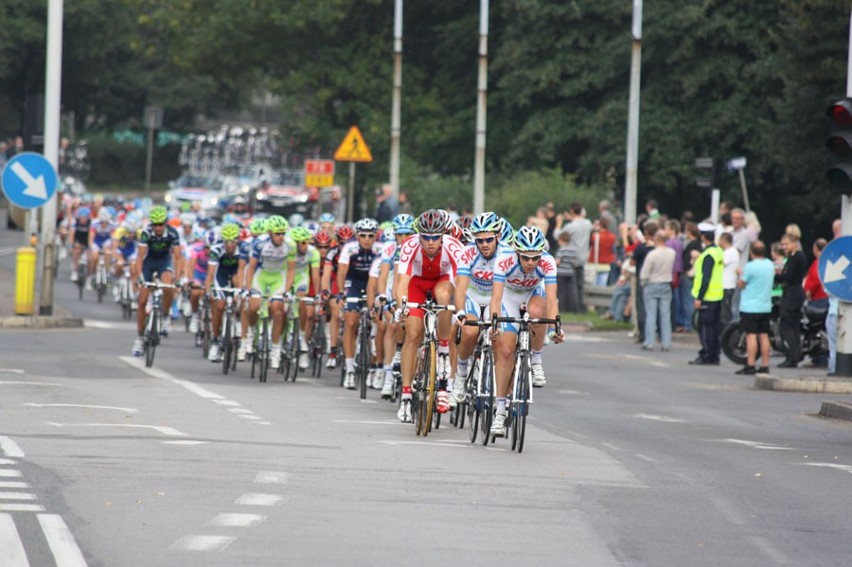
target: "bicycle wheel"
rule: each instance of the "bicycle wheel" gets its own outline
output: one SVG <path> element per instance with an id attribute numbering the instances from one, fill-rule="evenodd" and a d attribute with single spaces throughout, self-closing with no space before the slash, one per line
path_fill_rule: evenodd
<path id="1" fill-rule="evenodd" d="M 435 342 L 430 341 L 427 347 L 426 355 L 427 359 L 427 364 L 425 368 L 426 385 L 422 408 L 424 412 L 423 421 L 424 419 L 424 429 L 423 436 L 428 435 L 432 428 L 433 415 L 436 411 L 435 403 L 436 391 L 436 357 L 437 355 Z"/>
<path id="2" fill-rule="evenodd" d="M 221 341 L 222 370 L 224 375 L 227 375 L 231 367 L 232 347 L 231 337 L 232 333 L 232 325 L 230 317 L 226 315 L 224 333 L 222 334 Z"/>
<path id="3" fill-rule="evenodd" d="M 299 319 L 294 319 L 289 346 L 289 357 L 290 361 L 289 376 L 291 382 L 295 382 L 299 371 L 300 339 Z"/>
<path id="4" fill-rule="evenodd" d="M 368 381 L 371 366 L 370 345 L 370 330 L 367 322 L 362 318 L 359 328 L 360 338 L 360 345 L 357 363 L 358 367 L 357 377 L 359 381 L 360 395 L 360 399 L 366 399 L 369 386 Z"/>
<path id="5" fill-rule="evenodd" d="M 264 319 L 260 329 L 261 333 L 259 339 L 256 354 L 258 358 L 259 368 L 259 381 L 265 383 L 267 380 L 269 361 L 269 347 L 268 324 L 266 319 Z"/>
<path id="6" fill-rule="evenodd" d="M 106 291 L 106 287 L 105 283 L 101 279 L 103 274 L 99 274 L 98 277 L 99 281 L 96 288 L 97 298 L 98 303 L 103 303 L 103 299 Z"/>
<path id="7" fill-rule="evenodd" d="M 476 357 L 471 365 L 467 381 L 467 401 L 465 404 L 465 412 L 467 417 L 469 437 L 471 443 L 475 443 L 477 438 L 478 432 L 480 413 L 478 408 L 481 402 L 477 389 L 477 380 L 479 375 L 480 363 L 480 359 Z"/>
<path id="8" fill-rule="evenodd" d="M 257 341 L 257 327 L 255 326 L 254 330 L 253 346 L 252 353 L 247 356 L 251 356 L 251 366 L 250 377 L 253 379 L 255 376 L 255 370 L 258 362 L 257 351 L 258 346 Z M 246 340 L 249 338 L 247 336 Z"/>
<path id="9" fill-rule="evenodd" d="M 291 368 L 292 362 L 290 358 L 289 337 L 291 331 L 288 327 L 289 321 L 285 324 L 279 344 L 279 348 L 281 348 L 280 364 L 277 369 L 278 374 L 283 374 L 283 381 L 287 381 Z"/>
<path id="10" fill-rule="evenodd" d="M 209 310 L 205 302 L 202 315 L 201 335 L 202 341 L 202 357 L 207 360 L 211 339 L 211 323 Z"/>
<path id="11" fill-rule="evenodd" d="M 490 433 L 490 429 L 492 424 L 495 406 L 495 389 L 493 361 L 492 354 L 490 349 L 484 349 L 480 360 L 481 370 L 479 377 L 481 384 L 482 395 L 480 399 L 478 408 L 480 425 L 480 439 L 483 446 L 487 446 L 492 439 Z"/>
<path id="12" fill-rule="evenodd" d="M 423 405 L 425 377 L 426 359 L 426 350 L 424 346 L 419 349 L 416 370 L 412 386 L 412 399 L 411 404 L 412 420 L 415 425 L 415 432 L 417 436 L 424 435 L 425 426 Z"/>
<path id="13" fill-rule="evenodd" d="M 312 366 L 312 375 L 316 378 L 320 378 L 322 371 L 322 367 L 324 355 L 327 348 L 325 330 L 325 321 L 320 317 L 314 326 L 312 333 L 312 344 L 311 348 Z"/>
<path id="14" fill-rule="evenodd" d="M 149 315 L 149 325 L 146 325 L 147 331 L 145 339 L 145 349 L 146 367 L 150 368 L 153 364 L 158 338 L 158 318 L 156 309 L 152 309 L 152 311 Z"/>
<path id="15" fill-rule="evenodd" d="M 529 381 L 530 365 L 527 356 L 522 356 L 518 375 L 515 379 L 519 381 L 516 388 L 518 399 L 513 401 L 513 412 L 514 410 L 512 429 L 513 438 L 511 447 L 519 453 L 523 451 L 526 421 L 529 405 L 528 399 L 529 393 Z"/>

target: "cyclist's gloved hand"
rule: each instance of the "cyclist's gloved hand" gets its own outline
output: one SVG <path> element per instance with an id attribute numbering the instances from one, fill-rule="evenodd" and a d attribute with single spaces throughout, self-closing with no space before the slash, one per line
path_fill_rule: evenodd
<path id="1" fill-rule="evenodd" d="M 397 309 L 394 314 L 394 322 L 399 323 L 403 322 L 404 320 L 408 315 L 408 309 Z"/>
<path id="2" fill-rule="evenodd" d="M 178 284 L 179 287 L 184 287 L 188 284 L 189 280 L 184 276 L 179 279 Z"/>
<path id="3" fill-rule="evenodd" d="M 326 289 L 322 289 L 320 293 L 320 297 L 322 297 L 322 299 L 328 299 L 330 296 L 330 291 Z"/>
<path id="4" fill-rule="evenodd" d="M 555 330 L 551 330 L 547 335 L 554 344 L 559 344 L 565 341 L 565 335 L 563 330 L 560 330 L 558 334 Z"/>
<path id="5" fill-rule="evenodd" d="M 387 302 L 387 298 L 385 294 L 380 294 L 376 296 L 376 302 L 380 302 L 385 303 Z"/>
<path id="6" fill-rule="evenodd" d="M 143 286 L 145 283 L 144 277 L 140 275 L 137 279 L 136 282 L 139 286 Z"/>
<path id="7" fill-rule="evenodd" d="M 464 324 L 466 320 L 466 312 L 462 310 L 455 313 L 455 317 L 459 325 L 464 325 Z"/>

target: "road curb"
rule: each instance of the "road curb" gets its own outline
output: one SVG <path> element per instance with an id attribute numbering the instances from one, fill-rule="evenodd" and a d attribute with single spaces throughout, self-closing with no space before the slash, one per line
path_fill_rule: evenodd
<path id="1" fill-rule="evenodd" d="M 12 316 L 10 317 L 0 317 L 0 329 L 43 329 L 66 328 L 82 328 L 84 324 L 83 318 L 63 317 L 29 316 Z"/>
<path id="2" fill-rule="evenodd" d="M 810 393 L 843 394 L 852 394 L 852 381 L 830 380 L 826 378 L 809 377 L 791 378 L 783 378 L 768 376 L 755 377 L 754 388 L 757 390 Z"/>
<path id="3" fill-rule="evenodd" d="M 845 402 L 823 402 L 819 414 L 820 416 L 828 418 L 852 421 L 852 404 Z"/>

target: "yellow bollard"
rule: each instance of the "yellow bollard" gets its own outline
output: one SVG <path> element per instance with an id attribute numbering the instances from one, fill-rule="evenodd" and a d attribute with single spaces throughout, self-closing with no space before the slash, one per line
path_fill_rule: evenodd
<path id="1" fill-rule="evenodd" d="M 36 249 L 31 247 L 22 247 L 17 250 L 16 275 L 15 306 L 15 312 L 19 315 L 33 315 L 34 311 L 35 282 L 36 274 Z"/>

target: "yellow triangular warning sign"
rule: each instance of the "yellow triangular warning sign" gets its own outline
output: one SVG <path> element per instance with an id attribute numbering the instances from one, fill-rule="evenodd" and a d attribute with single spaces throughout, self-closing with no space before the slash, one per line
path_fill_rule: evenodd
<path id="1" fill-rule="evenodd" d="M 371 163 L 373 160 L 370 150 L 357 126 L 352 126 L 342 142 L 334 154 L 334 159 L 337 161 Z"/>

